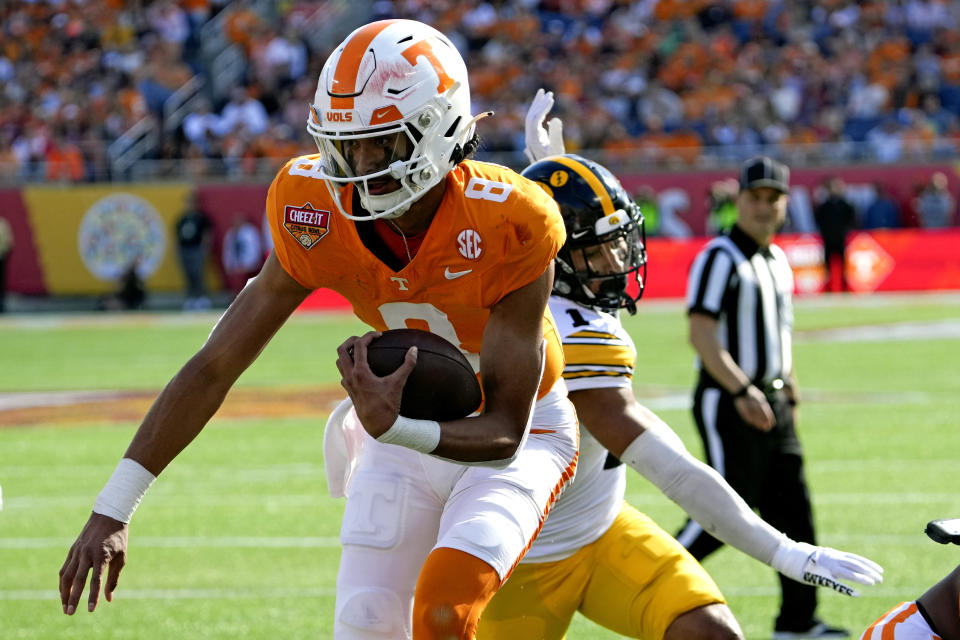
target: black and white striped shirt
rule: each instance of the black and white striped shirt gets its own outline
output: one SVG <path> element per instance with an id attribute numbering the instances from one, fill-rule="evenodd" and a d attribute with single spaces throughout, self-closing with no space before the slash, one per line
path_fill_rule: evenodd
<path id="1" fill-rule="evenodd" d="M 793 324 L 792 296 L 793 276 L 785 254 L 778 246 L 771 244 L 768 249 L 762 248 L 738 227 L 734 226 L 729 235 L 715 237 L 696 257 L 689 273 L 686 302 L 688 313 L 701 313 L 717 318 L 718 340 L 754 384 L 762 388 L 778 378 L 786 379 L 792 370 L 791 335 Z M 701 383 L 710 386 L 719 386 L 705 370 L 698 358 Z"/>

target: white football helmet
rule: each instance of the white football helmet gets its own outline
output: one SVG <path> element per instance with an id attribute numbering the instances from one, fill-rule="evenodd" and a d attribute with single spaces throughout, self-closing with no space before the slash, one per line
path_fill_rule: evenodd
<path id="1" fill-rule="evenodd" d="M 466 67 L 458 51 L 449 39 L 434 28 L 416 21 L 396 19 L 370 23 L 353 31 L 327 60 L 321 72 L 307 127 L 317 144 L 322 158 L 318 170 L 343 215 L 349 219 L 394 218 L 405 212 L 412 203 L 441 181 L 463 158 L 465 144 L 473 137 L 476 118 L 471 117 L 469 86 Z M 406 144 L 397 144 L 401 152 L 386 160 L 386 166 L 366 175 L 356 175 L 344 151 L 344 141 L 374 138 L 388 139 L 396 134 L 406 138 Z M 362 207 L 370 213 L 370 217 L 357 217 L 344 210 L 339 197 L 341 188 L 357 186 Z M 398 180 L 400 187 L 387 193 L 371 193 L 371 180 L 375 185 L 374 191 L 382 191 L 384 180 Z"/>

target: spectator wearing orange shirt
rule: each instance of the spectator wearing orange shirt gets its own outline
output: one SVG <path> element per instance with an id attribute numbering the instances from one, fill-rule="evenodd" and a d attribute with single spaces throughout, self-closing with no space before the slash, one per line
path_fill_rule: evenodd
<path id="1" fill-rule="evenodd" d="M 229 12 L 224 22 L 224 29 L 227 37 L 230 41 L 243 49 L 245 56 L 249 54 L 252 42 L 251 35 L 264 25 L 263 21 L 253 8 L 249 0 L 234 0 L 228 9 Z"/>
<path id="2" fill-rule="evenodd" d="M 85 177 L 84 158 L 78 147 L 74 144 L 65 140 L 53 140 L 48 148 L 45 159 L 46 166 L 45 177 L 48 182 L 81 182 Z"/>

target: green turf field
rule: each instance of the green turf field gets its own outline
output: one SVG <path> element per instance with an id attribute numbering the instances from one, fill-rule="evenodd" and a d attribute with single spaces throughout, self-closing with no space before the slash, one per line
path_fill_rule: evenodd
<path id="1" fill-rule="evenodd" d="M 108 416 L 27 426 L 10 426 L 12 411 L 0 409 L 0 477 L 5 505 L 0 513 L 0 639 L 114 638 L 330 638 L 342 503 L 327 496 L 321 455 L 322 423 L 329 406 L 319 402 L 314 416 L 216 418 L 152 488 L 132 523 L 129 559 L 113 603 L 102 602 L 94 615 L 82 608 L 72 619 L 61 614 L 56 576 L 70 543 L 85 521 L 94 498 L 122 454 L 137 425 Z M 821 590 L 821 616 L 858 632 L 892 605 L 916 597 L 960 562 L 960 547 L 936 545 L 921 532 L 928 519 L 960 516 L 960 366 L 960 296 L 914 296 L 801 300 L 797 303 L 795 359 L 802 394 L 799 420 L 821 543 L 868 555 L 886 567 L 886 581 L 855 600 Z M 81 390 L 158 390 L 206 338 L 215 316 L 15 316 L 0 319 L 0 402 L 26 392 Z M 636 392 L 674 427 L 697 456 L 701 448 L 685 406 L 693 377 L 692 352 L 685 342 L 686 323 L 679 304 L 646 303 L 627 324 L 639 347 Z M 237 385 L 270 398 L 270 389 L 337 386 L 334 346 L 362 328 L 348 317 L 297 316 L 282 331 Z M 768 638 L 779 594 L 773 571 L 735 551 L 726 548 L 706 560 L 749 638 Z M 672 532 L 682 523 L 683 513 L 632 472 L 627 498 Z M 616 637 L 579 617 L 569 633 L 571 640 Z"/>

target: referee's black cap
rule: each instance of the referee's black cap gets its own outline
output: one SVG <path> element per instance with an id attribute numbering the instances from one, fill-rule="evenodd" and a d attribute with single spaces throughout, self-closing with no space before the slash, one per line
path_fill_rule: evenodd
<path id="1" fill-rule="evenodd" d="M 767 156 L 756 156 L 746 161 L 741 165 L 739 182 L 741 191 L 755 188 L 768 187 L 784 193 L 789 193 L 789 167 Z"/>

